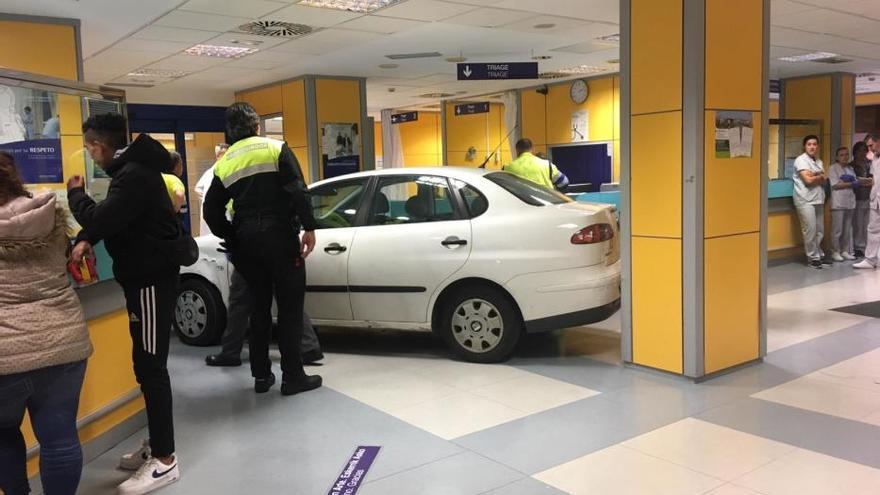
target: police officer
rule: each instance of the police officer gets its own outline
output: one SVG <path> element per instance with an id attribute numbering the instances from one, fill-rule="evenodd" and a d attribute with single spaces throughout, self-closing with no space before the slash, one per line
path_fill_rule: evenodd
<path id="1" fill-rule="evenodd" d="M 253 307 L 251 316 L 250 363 L 257 393 L 266 393 L 275 382 L 269 357 L 272 297 L 274 292 L 278 309 L 278 344 L 281 355 L 282 380 L 281 394 L 290 395 L 320 387 L 322 383 L 321 376 L 305 375 L 299 347 L 302 332 L 305 283 L 304 260 L 314 248 L 316 223 L 312 213 L 303 176 L 296 158 L 285 143 L 259 136 L 260 117 L 249 104 L 239 101 L 226 109 L 226 137 L 230 147 L 224 156 L 215 163 L 213 180 L 206 196 L 204 208 L 205 218 L 212 232 L 225 240 L 235 268 L 241 272 L 253 294 Z M 234 199 L 235 211 L 233 224 L 226 219 L 226 204 Z M 300 242 L 296 218 L 305 231 Z"/>
<path id="2" fill-rule="evenodd" d="M 568 178 L 551 163 L 547 160 L 541 159 L 532 153 L 533 145 L 530 139 L 524 138 L 517 141 L 515 145 L 517 154 L 517 158 L 509 164 L 504 166 L 503 170 L 543 186 L 550 189 L 563 189 L 568 186 Z"/>

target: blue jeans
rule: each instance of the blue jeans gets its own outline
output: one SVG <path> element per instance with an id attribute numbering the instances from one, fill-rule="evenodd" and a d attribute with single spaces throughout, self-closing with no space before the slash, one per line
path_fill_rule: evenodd
<path id="1" fill-rule="evenodd" d="M 26 467 L 26 444 L 20 428 L 27 409 L 35 435 L 40 445 L 40 475 L 45 495 L 74 495 L 80 482 L 83 460 L 76 424 L 80 393 L 86 368 L 86 360 L 9 375 L 0 375 L 0 488 L 7 495 L 27 495 L 30 491 Z"/>

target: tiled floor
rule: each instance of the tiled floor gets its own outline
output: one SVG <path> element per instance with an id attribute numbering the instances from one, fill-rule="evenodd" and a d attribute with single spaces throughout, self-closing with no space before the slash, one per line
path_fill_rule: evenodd
<path id="1" fill-rule="evenodd" d="M 382 449 L 359 494 L 539 495 L 582 494 L 743 495 L 880 494 L 880 321 L 830 309 L 877 299 L 880 292 L 880 272 L 856 272 L 843 265 L 817 272 L 792 264 L 770 268 L 768 355 L 763 363 L 699 384 L 620 365 L 618 316 L 589 328 L 578 328 L 525 339 L 516 357 L 504 365 L 476 365 L 450 361 L 442 345 L 429 335 L 379 331 L 357 335 L 333 330 L 322 335 L 327 356 L 324 366 L 311 369 L 325 377 L 324 389 L 286 399 L 275 393 L 255 396 L 247 368 L 213 370 L 201 362 L 208 350 L 175 345 L 170 363 L 175 390 L 176 428 L 182 475 L 180 482 L 160 492 L 170 494 L 228 493 L 324 495 L 356 445 L 380 445 Z M 143 431 L 86 466 L 80 494 L 110 494 L 126 474 L 113 469 L 118 455 L 138 443 Z"/>

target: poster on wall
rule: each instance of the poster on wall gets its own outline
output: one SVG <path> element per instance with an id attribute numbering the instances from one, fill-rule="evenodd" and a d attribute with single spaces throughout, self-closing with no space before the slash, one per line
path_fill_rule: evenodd
<path id="1" fill-rule="evenodd" d="M 750 158 L 752 154 L 753 135 L 754 133 L 752 112 L 746 111 L 717 111 L 715 118 L 715 158 Z"/>
<path id="2" fill-rule="evenodd" d="M 589 111 L 585 109 L 573 112 L 571 118 L 571 141 L 572 143 L 589 141 Z"/>
<path id="3" fill-rule="evenodd" d="M 12 155 L 25 183 L 33 184 L 56 183 L 63 183 L 63 170 L 61 152 L 61 142 L 58 135 L 58 118 L 52 114 L 54 100 L 41 92 L 36 95 L 34 90 L 27 88 L 16 88 L 0 85 L 0 148 Z M 35 107 L 40 114 L 38 121 L 40 133 L 35 133 Z M 44 122 L 42 113 L 47 115 Z"/>
<path id="4" fill-rule="evenodd" d="M 330 178 L 360 171 L 360 140 L 357 123 L 324 123 L 322 130 L 322 150 L 323 178 Z"/>
<path id="5" fill-rule="evenodd" d="M 63 183 L 63 171 L 60 139 L 37 139 L 4 143 L 0 144 L 0 149 L 11 154 L 24 182 L 30 184 Z"/>

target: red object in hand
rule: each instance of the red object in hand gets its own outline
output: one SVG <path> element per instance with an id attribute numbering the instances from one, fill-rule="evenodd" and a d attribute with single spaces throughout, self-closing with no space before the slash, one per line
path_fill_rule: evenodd
<path id="1" fill-rule="evenodd" d="M 82 286 L 89 285 L 98 281 L 98 274 L 95 263 L 95 259 L 92 257 L 86 257 L 79 262 L 74 261 L 70 261 L 67 266 L 68 270 L 76 284 Z"/>

